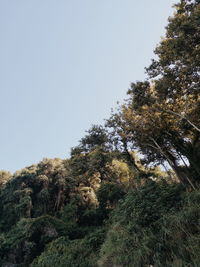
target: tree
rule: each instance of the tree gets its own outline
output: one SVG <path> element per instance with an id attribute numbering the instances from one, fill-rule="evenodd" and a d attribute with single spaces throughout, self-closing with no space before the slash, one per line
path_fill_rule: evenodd
<path id="1" fill-rule="evenodd" d="M 157 47 L 155 52 L 159 59 L 153 61 L 147 71 L 150 81 L 132 83 L 131 87 L 128 91 L 129 99 L 120 108 L 118 114 L 113 116 L 108 125 L 115 129 L 115 140 L 119 143 L 125 139 L 131 148 L 137 148 L 142 154 L 146 163 L 162 164 L 167 161 L 169 166 L 173 169 L 181 182 L 188 184 L 194 189 L 196 187 L 195 183 L 199 183 L 200 179 L 200 148 L 199 144 L 200 138 L 200 99 L 199 95 L 200 81 L 199 45 L 200 35 L 200 6 L 199 1 L 186 1 L 182 0 L 176 7 L 176 13 L 169 21 L 167 28 L 166 36 Z"/>

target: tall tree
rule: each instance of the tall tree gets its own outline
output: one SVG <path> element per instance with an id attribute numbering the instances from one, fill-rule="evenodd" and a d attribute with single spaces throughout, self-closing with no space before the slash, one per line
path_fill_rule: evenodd
<path id="1" fill-rule="evenodd" d="M 183 0 L 176 6 L 176 13 L 169 19 L 169 23 L 166 29 L 166 35 L 155 50 L 157 57 L 147 69 L 149 80 L 142 82 L 132 83 L 131 87 L 128 91 L 129 99 L 124 105 L 122 105 L 118 114 L 113 117 L 109 125 L 115 128 L 118 138 L 114 139 L 121 143 L 124 139 L 133 147 L 137 147 L 144 156 L 147 163 L 153 163 L 158 164 L 167 161 L 182 182 L 186 183 L 195 188 L 194 182 L 200 182 L 200 147 L 199 143 L 200 139 L 200 75 L 200 5 L 199 1 Z"/>

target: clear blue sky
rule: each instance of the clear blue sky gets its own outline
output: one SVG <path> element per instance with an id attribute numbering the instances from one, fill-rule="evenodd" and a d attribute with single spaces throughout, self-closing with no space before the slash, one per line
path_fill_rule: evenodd
<path id="1" fill-rule="evenodd" d="M 144 67 L 149 65 L 155 48 L 164 34 L 168 16 L 173 14 L 172 5 L 177 1 L 169 0 L 139 0 L 4 0 L 0 0 L 0 94 L 1 98 L 0 113 L 1 132 L 0 137 L 0 169 L 8 170 L 12 172 L 32 164 L 37 163 L 45 157 L 52 158 L 57 157 L 64 158 L 68 157 L 71 147 L 76 146 L 91 124 L 101 124 L 104 118 L 108 118 L 112 107 L 116 107 L 116 102 L 126 98 L 126 92 L 131 82 L 145 79 Z"/>

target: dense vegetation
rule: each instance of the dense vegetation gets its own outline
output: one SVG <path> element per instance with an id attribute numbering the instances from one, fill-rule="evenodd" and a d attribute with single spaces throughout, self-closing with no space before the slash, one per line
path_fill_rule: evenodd
<path id="1" fill-rule="evenodd" d="M 27 167 L 13 174 L 5 171 L 0 171 L 0 266 L 7 267 L 16 266 L 49 267 L 53 266 L 70 267 L 120 266 L 124 267 L 163 266 L 200 266 L 200 123 L 200 0 L 182 0 L 175 7 L 175 15 L 169 19 L 165 37 L 155 50 L 156 58 L 147 69 L 148 80 L 132 83 L 128 93 L 128 99 L 114 111 L 103 126 L 94 125 L 80 141 L 78 146 L 73 148 L 69 159 L 45 159 L 38 164 Z"/>

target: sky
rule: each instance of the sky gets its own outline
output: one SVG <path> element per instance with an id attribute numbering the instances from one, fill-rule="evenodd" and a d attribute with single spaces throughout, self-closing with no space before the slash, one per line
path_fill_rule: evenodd
<path id="1" fill-rule="evenodd" d="M 144 68 L 148 66 L 154 56 L 153 52 L 165 32 L 168 17 L 173 14 L 172 5 L 177 2 L 173 0 L 139 0 L 28 0 L 0 0 L 0 124 L 1 128 L 0 139 L 0 169 L 7 170 L 12 172 L 38 162 L 45 158 L 65 158 L 69 157 L 71 147 L 78 145 L 78 141 L 83 137 L 92 124 L 101 124 L 109 117 L 111 109 L 117 107 L 116 103 L 126 98 L 126 94 L 131 82 L 146 79 Z"/>

